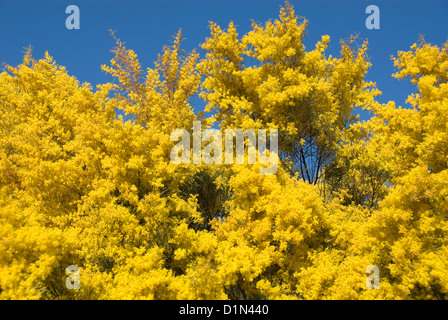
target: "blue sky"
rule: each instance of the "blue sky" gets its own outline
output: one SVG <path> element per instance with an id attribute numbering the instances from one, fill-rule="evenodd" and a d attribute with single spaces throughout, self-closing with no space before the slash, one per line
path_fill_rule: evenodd
<path id="1" fill-rule="evenodd" d="M 125 42 L 127 47 L 135 50 L 143 67 L 152 67 L 164 44 L 169 44 L 180 27 L 183 31 L 184 48 L 188 51 L 198 47 L 209 34 L 208 24 L 211 20 L 225 28 L 231 20 L 236 24 L 240 35 L 250 31 L 250 19 L 261 22 L 277 18 L 284 1 L 274 0 L 197 0 L 193 1 L 157 0 L 142 1 L 132 0 L 109 1 L 103 0 L 79 1 L 20 1 L 0 0 L 0 61 L 14 66 L 21 63 L 24 49 L 31 44 L 35 58 L 41 58 L 46 50 L 55 58 L 58 64 L 66 66 L 70 74 L 75 76 L 82 82 L 88 82 L 94 85 L 112 80 L 100 68 L 101 64 L 108 64 L 113 55 L 109 52 L 115 41 L 109 35 L 109 29 L 115 30 L 118 37 Z M 404 105 L 407 95 L 416 90 L 409 82 L 396 80 L 390 76 L 395 71 L 390 56 L 396 56 L 399 50 L 407 50 L 423 34 L 427 42 L 440 45 L 448 40 L 448 0 L 407 1 L 379 0 L 310 1 L 290 0 L 297 14 L 308 19 L 309 23 L 305 45 L 312 49 L 321 36 L 327 33 L 331 38 L 329 53 L 335 55 L 339 50 L 339 40 L 348 38 L 352 33 L 369 40 L 369 54 L 373 64 L 366 78 L 376 82 L 383 95 L 379 98 L 379 102 L 396 101 L 398 105 Z M 68 16 L 65 12 L 66 6 L 76 4 L 80 10 L 80 30 L 68 30 L 64 24 Z M 380 8 L 380 30 L 368 30 L 364 24 L 368 16 L 365 12 L 366 7 L 373 4 Z M 362 114 L 361 118 L 367 118 L 367 114 Z M 198 110 L 202 107 L 196 104 Z"/>

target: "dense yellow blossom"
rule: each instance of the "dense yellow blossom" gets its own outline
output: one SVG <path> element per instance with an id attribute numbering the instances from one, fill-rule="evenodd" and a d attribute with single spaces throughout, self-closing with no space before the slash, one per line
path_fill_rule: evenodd
<path id="1" fill-rule="evenodd" d="M 18 67 L 7 66 L 0 76 L 0 299 L 446 299 L 448 295 L 448 72 L 448 43 L 441 47 L 420 41 L 393 59 L 398 71 L 392 76 L 416 83 L 418 92 L 409 94 L 410 108 L 376 102 L 377 85 L 363 80 L 370 66 L 367 41 L 358 46 L 354 38 L 341 42 L 339 57 L 325 54 L 331 38 L 325 34 L 311 51 L 303 45 L 308 21 L 297 18 L 291 5 L 285 4 L 278 19 L 262 25 L 253 22 L 251 31 L 241 36 L 232 22 L 226 30 L 210 22 L 210 35 L 201 46 L 205 54 L 183 51 L 180 30 L 171 46 L 164 47 L 152 69 L 142 70 L 136 54 L 117 39 L 110 64 L 101 67 L 115 79 L 94 88 L 88 83 L 81 84 L 48 54 L 36 61 L 29 49 Z M 201 120 L 203 128 L 236 129 L 278 129 L 280 166 L 273 175 L 259 175 L 260 164 L 174 164 L 169 157 L 174 144 L 169 135 L 176 129 L 192 130 L 194 120 Z M 373 265 L 380 269 L 380 289 L 366 288 L 366 267 Z M 66 268 L 71 265 L 79 267 L 80 289 L 66 287 Z M 371 120 L 359 122 L 353 111 L 357 106 L 373 112 Z M 205 110 L 195 115 L 190 100 L 197 95 L 204 100 Z"/>

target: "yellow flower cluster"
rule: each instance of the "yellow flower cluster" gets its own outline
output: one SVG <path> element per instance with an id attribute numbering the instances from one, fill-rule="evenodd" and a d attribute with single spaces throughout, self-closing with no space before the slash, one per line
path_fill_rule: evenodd
<path id="1" fill-rule="evenodd" d="M 88 83 L 81 84 L 48 54 L 36 61 L 28 50 L 21 65 L 10 67 L 0 74 L 0 299 L 446 299 L 448 295 L 448 43 L 441 47 L 421 42 L 394 59 L 398 78 L 409 78 L 419 90 L 408 98 L 413 108 L 396 107 L 394 102 L 378 104 L 376 84 L 363 80 L 368 68 L 367 43 L 357 46 L 354 38 L 342 43 L 339 57 L 325 55 L 331 38 L 325 36 L 308 52 L 303 42 L 307 24 L 296 16 L 291 5 L 284 5 L 277 20 L 261 25 L 253 22 L 251 31 L 240 37 L 233 22 L 225 30 L 211 22 L 210 35 L 201 46 L 206 56 L 182 51 L 180 30 L 171 46 L 164 48 L 153 68 L 142 71 L 136 54 L 117 39 L 110 66 L 101 67 L 117 80 L 94 88 Z M 174 165 L 170 160 L 171 132 L 179 127 L 190 131 L 194 120 L 201 120 L 204 127 L 278 129 L 280 166 L 275 175 L 259 175 L 259 165 L 231 164 L 222 165 L 186 164 Z M 367 289 L 365 269 L 370 265 L 379 266 L 380 289 Z M 67 288 L 65 270 L 70 264 L 79 267 L 79 289 Z M 211 115 L 193 113 L 190 99 L 199 94 Z M 358 106 L 374 113 L 369 121 L 359 122 L 352 112 Z"/>

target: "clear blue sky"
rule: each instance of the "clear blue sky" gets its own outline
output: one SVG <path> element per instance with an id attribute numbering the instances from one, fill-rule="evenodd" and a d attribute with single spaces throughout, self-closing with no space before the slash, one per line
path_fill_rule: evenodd
<path id="1" fill-rule="evenodd" d="M 66 66 L 70 74 L 75 76 L 82 82 L 88 82 L 94 85 L 112 80 L 100 68 L 100 64 L 108 64 L 113 55 L 109 52 L 115 42 L 109 35 L 109 28 L 117 31 L 116 35 L 125 42 L 127 47 L 135 50 L 144 68 L 152 66 L 164 44 L 169 44 L 179 28 L 183 28 L 184 48 L 188 51 L 199 46 L 209 34 L 208 22 L 213 21 L 225 28 L 231 20 L 236 24 L 240 35 L 250 31 L 250 19 L 261 22 L 277 18 L 283 0 L 198 0 L 192 1 L 156 0 L 142 1 L 130 0 L 110 1 L 102 0 L 80 1 L 42 1 L 0 0 L 0 61 L 14 66 L 21 63 L 24 48 L 31 44 L 35 58 L 41 58 L 46 50 L 56 59 L 57 63 Z M 379 98 L 379 102 L 396 101 L 398 105 L 404 105 L 407 95 L 416 89 L 406 81 L 398 81 L 390 76 L 395 71 L 390 56 L 396 56 L 398 50 L 407 50 L 423 34 L 427 42 L 440 45 L 448 40 L 448 0 L 407 1 L 381 0 L 308 1 L 290 0 L 297 14 L 310 20 L 305 45 L 312 49 L 321 36 L 327 33 L 331 38 L 329 53 L 338 54 L 339 40 L 347 38 L 352 34 L 359 34 L 359 38 L 368 38 L 372 65 L 367 76 L 368 80 L 375 81 L 384 95 Z M 365 26 L 366 15 L 365 10 L 370 3 L 380 7 L 380 30 L 368 30 Z M 64 11 L 69 4 L 76 4 L 80 10 L 80 30 L 68 30 L 64 24 L 68 15 Z"/>

